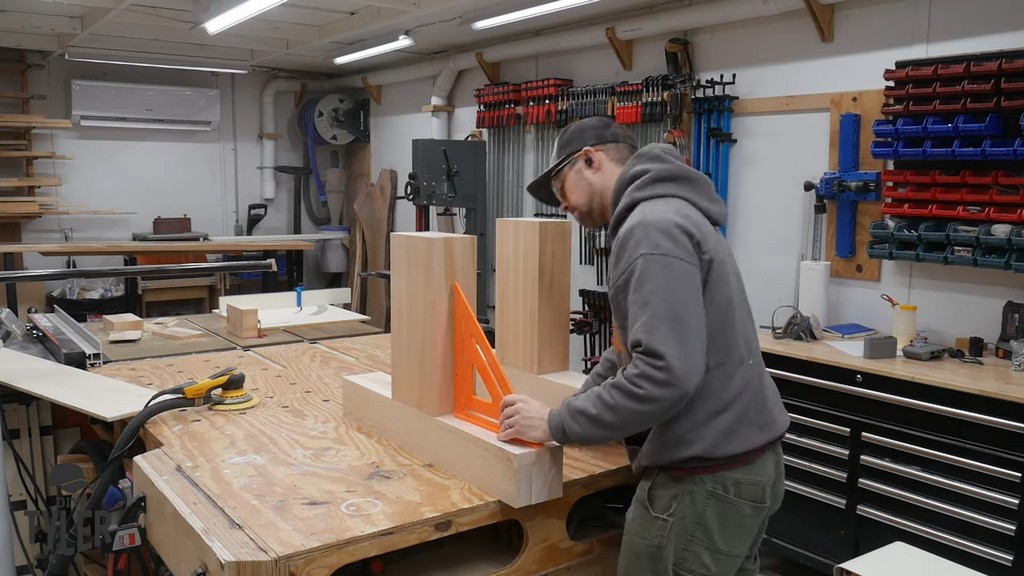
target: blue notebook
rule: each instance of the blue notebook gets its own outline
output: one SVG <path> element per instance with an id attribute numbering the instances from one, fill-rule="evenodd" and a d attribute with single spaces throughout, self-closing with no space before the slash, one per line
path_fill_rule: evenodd
<path id="1" fill-rule="evenodd" d="M 857 338 L 876 334 L 877 330 L 858 323 L 844 323 L 824 327 L 822 332 L 835 336 L 846 338 Z"/>

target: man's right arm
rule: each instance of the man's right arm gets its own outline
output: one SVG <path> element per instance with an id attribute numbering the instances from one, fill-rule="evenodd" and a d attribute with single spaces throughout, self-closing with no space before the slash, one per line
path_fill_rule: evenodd
<path id="1" fill-rule="evenodd" d="M 609 347 L 603 353 L 598 364 L 592 370 L 577 394 L 583 393 L 593 387 L 602 383 L 616 374 L 619 369 L 617 355 L 613 347 Z"/>

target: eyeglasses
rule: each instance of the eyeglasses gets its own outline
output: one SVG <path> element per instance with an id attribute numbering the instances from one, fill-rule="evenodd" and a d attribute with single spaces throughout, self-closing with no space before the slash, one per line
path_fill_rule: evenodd
<path id="1" fill-rule="evenodd" d="M 556 198 L 559 202 L 564 204 L 564 196 L 562 195 L 561 184 L 557 181 L 559 175 L 570 167 L 579 157 L 582 152 L 581 151 L 568 158 L 552 172 L 551 181 L 552 190 Z"/>

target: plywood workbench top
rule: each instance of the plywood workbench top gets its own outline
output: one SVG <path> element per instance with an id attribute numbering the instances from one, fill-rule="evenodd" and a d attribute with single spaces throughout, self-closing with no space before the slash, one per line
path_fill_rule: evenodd
<path id="1" fill-rule="evenodd" d="M 761 331 L 759 335 L 762 352 L 780 355 L 909 381 L 1024 404 L 1024 372 L 1011 372 L 1009 361 L 999 359 L 990 354 L 982 358 L 984 365 L 965 364 L 948 357 L 927 361 L 919 361 L 900 357 L 885 359 L 868 359 L 851 355 L 830 345 L 825 341 L 802 342 L 789 339 L 777 340 L 768 332 Z"/>
<path id="2" fill-rule="evenodd" d="M 55 255 L 74 256 L 97 255 L 128 255 L 148 253 L 177 253 L 181 252 L 202 253 L 235 253 L 259 251 L 280 251 L 311 250 L 316 247 L 312 242 L 277 240 L 275 241 L 249 241 L 243 242 L 221 241 L 200 241 L 180 242 L 176 241 L 128 242 L 99 242 L 77 243 L 43 244 L 22 243 L 16 244 L 0 244 L 0 253 L 36 253 L 48 256 Z"/>
<path id="3" fill-rule="evenodd" d="M 239 412 L 218 412 L 200 408 L 163 413 L 146 426 L 147 453 L 135 460 L 161 494 L 157 506 L 172 517 L 186 507 L 192 526 L 206 526 L 212 531 L 193 543 L 204 550 L 219 549 L 241 564 L 270 562 L 267 566 L 244 571 L 246 575 L 277 574 L 325 576 L 347 562 L 384 551 L 402 539 L 407 545 L 499 520 L 514 513 L 491 496 L 430 463 L 417 459 L 384 439 L 358 430 L 342 416 L 342 375 L 390 369 L 390 334 L 338 339 L 321 344 L 297 343 L 255 349 L 111 364 L 92 370 L 155 391 L 235 365 L 246 377 L 245 388 L 261 398 L 259 406 Z M 566 447 L 564 465 L 565 490 L 600 489 L 633 478 L 621 447 L 612 444 L 586 449 Z M 171 558 L 173 572 L 187 574 L 196 555 L 182 543 L 181 558 Z M 158 522 L 152 512 L 154 543 L 161 537 L 176 542 L 174 534 L 160 534 L 174 524 Z M 212 527 L 234 525 L 240 527 L 227 536 Z"/>

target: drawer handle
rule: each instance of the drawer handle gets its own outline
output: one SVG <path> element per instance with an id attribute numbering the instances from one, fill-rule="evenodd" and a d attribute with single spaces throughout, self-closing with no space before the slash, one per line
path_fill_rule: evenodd
<path id="1" fill-rule="evenodd" d="M 787 432 L 784 437 L 784 441 L 795 445 L 800 446 L 844 459 L 848 459 L 849 455 L 848 450 L 829 444 L 807 438 Z"/>
<path id="2" fill-rule="evenodd" d="M 772 369 L 767 370 L 774 377 L 871 399 L 960 419 L 1020 433 L 1024 433 L 1024 423 L 1002 419 L 935 404 L 841 384 L 824 380 L 808 377 Z"/>
<path id="3" fill-rule="evenodd" d="M 832 505 L 841 509 L 845 509 L 845 501 L 841 498 L 813 488 L 789 480 L 785 480 L 786 489 L 795 493 Z"/>
<path id="4" fill-rule="evenodd" d="M 925 483 L 942 487 L 955 492 L 968 495 L 1015 510 L 1019 507 L 1019 499 L 1003 494 L 980 488 L 976 486 L 926 472 L 910 467 L 869 456 L 861 456 L 861 462 L 865 465 Z"/>
<path id="5" fill-rule="evenodd" d="M 790 419 L 794 422 L 808 426 L 835 433 L 846 436 L 850 435 L 850 429 L 848 428 L 837 425 L 816 420 L 795 414 L 789 414 Z"/>
<path id="6" fill-rule="evenodd" d="M 836 480 L 842 482 L 846 482 L 846 474 L 842 472 L 829 467 L 810 462 L 790 456 L 784 454 L 783 458 L 785 464 L 808 471 Z"/>
<path id="7" fill-rule="evenodd" d="M 867 479 L 859 479 L 859 485 L 868 490 L 891 497 L 937 512 L 1013 536 L 1016 529 L 1015 525 L 1001 520 L 953 506 Z"/>
<path id="8" fill-rule="evenodd" d="M 1008 566 L 1012 566 L 1013 558 L 1010 554 L 989 548 L 953 535 L 911 522 L 863 505 L 857 507 L 858 513 L 864 516 L 909 532 L 959 549 L 999 563 Z"/>
<path id="9" fill-rule="evenodd" d="M 1021 474 L 1012 471 L 952 455 L 928 449 L 867 433 L 861 435 L 864 441 L 932 459 L 1015 482 L 1021 482 Z"/>

